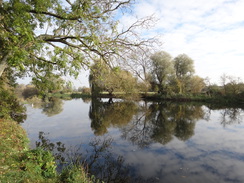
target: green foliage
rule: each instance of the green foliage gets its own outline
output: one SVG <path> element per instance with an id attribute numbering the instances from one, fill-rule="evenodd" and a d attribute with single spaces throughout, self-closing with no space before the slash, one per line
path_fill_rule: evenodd
<path id="1" fill-rule="evenodd" d="M 83 93 L 84 94 L 91 94 L 91 89 L 87 87 L 81 87 L 83 88 L 78 88 L 78 91 Z"/>
<path id="2" fill-rule="evenodd" d="M 18 122 L 23 122 L 26 118 L 26 109 L 23 104 L 20 104 L 20 103 L 11 89 L 7 90 L 0 86 L 0 118 L 5 119 L 12 119 Z"/>
<path id="3" fill-rule="evenodd" d="M 89 116 L 91 120 L 91 127 L 94 131 L 95 136 L 96 135 L 103 135 L 107 133 L 107 129 L 111 126 L 116 127 L 121 127 L 125 125 L 131 120 L 132 120 L 133 116 L 138 110 L 137 106 L 132 102 L 128 101 L 120 102 L 112 102 L 112 99 L 107 102 L 103 102 L 93 98 L 91 103 L 91 107 L 89 112 Z"/>
<path id="4" fill-rule="evenodd" d="M 46 151 L 40 148 L 37 148 L 23 153 L 23 156 L 19 159 L 21 159 L 21 169 L 30 173 L 40 175 L 45 178 L 52 178 L 56 176 L 56 165 L 55 160 L 52 154 L 48 151 Z"/>
<path id="5" fill-rule="evenodd" d="M 185 54 L 181 54 L 176 57 L 175 57 L 173 61 L 174 63 L 175 74 L 177 79 L 177 83 L 179 88 L 179 93 L 182 94 L 189 92 L 191 90 L 189 87 L 191 81 L 190 81 L 194 72 L 195 72 L 194 67 L 194 62 L 190 57 Z M 193 79 L 192 81 L 194 81 Z"/>
<path id="6" fill-rule="evenodd" d="M 64 83 L 64 81 L 59 75 L 51 73 L 47 73 L 43 76 L 45 77 L 40 77 L 34 78 L 33 77 L 32 82 L 36 87 L 41 94 L 46 95 L 44 94 L 60 91 L 62 89 L 63 89 L 65 81 Z"/>
<path id="7" fill-rule="evenodd" d="M 79 165 L 72 165 L 74 166 L 69 166 L 64 169 L 61 173 L 60 178 L 63 181 L 61 182 L 70 183 L 99 183 L 101 182 L 94 177 L 95 176 L 88 177 L 87 174 L 82 165 L 78 166 Z"/>
<path id="8" fill-rule="evenodd" d="M 1 182 L 17 182 L 21 183 L 30 182 L 38 182 L 43 183 L 54 182 L 54 179 L 50 180 L 46 178 L 51 175 L 49 171 L 52 169 L 50 163 L 53 162 L 51 157 L 45 156 L 47 158 L 41 158 L 40 153 L 34 153 L 34 151 L 29 151 L 29 146 L 28 148 L 29 141 L 25 132 L 22 127 L 15 122 L 14 121 L 0 120 L 0 129 L 1 127 L 0 136 L 0 162 L 1 160 L 0 169 L 0 178 Z M 40 152 L 42 150 L 37 150 Z M 42 163 L 42 168 L 40 167 Z M 45 154 L 46 152 L 41 153 Z"/>
<path id="9" fill-rule="evenodd" d="M 240 80 L 242 79 L 231 76 L 228 76 L 224 74 L 221 78 L 222 86 L 219 86 L 215 84 L 207 86 L 206 89 L 206 94 L 212 98 L 212 100 L 216 101 L 216 100 L 223 104 L 226 103 L 230 103 L 243 104 L 244 100 L 243 96 L 244 90 L 244 83 Z"/>
<path id="10" fill-rule="evenodd" d="M 18 91 L 22 93 L 21 96 L 25 98 L 23 99 L 31 98 L 35 96 L 38 96 L 39 94 L 39 93 L 36 87 L 32 85 L 28 85 L 24 88 L 23 88 L 22 92 L 20 91 Z"/>
<path id="11" fill-rule="evenodd" d="M 151 20 L 138 21 L 131 26 L 126 30 L 118 31 L 117 26 L 118 22 L 113 20 L 114 13 L 130 4 L 131 0 L 120 0 L 116 1 L 104 0 L 105 1 L 96 0 L 92 1 L 88 0 L 82 1 L 78 0 L 72 1 L 46 0 L 30 0 L 26 1 L 12 0 L 4 0 L 0 2 L 0 66 L 0 78 L 5 68 L 12 68 L 19 73 L 28 73 L 33 79 L 33 83 L 37 86 L 39 90 L 46 92 L 47 88 L 55 89 L 54 85 L 56 81 L 52 78 L 69 75 L 77 77 L 81 68 L 90 67 L 90 61 L 100 57 L 110 63 L 111 56 L 116 56 L 123 57 L 123 51 L 148 43 L 144 40 L 142 41 L 134 30 L 147 23 Z"/>
<path id="12" fill-rule="evenodd" d="M 169 82 L 170 78 L 173 74 L 173 68 L 172 57 L 167 52 L 163 51 L 159 52 L 154 53 L 151 57 L 152 63 L 152 70 L 153 82 L 155 82 L 158 86 L 158 92 L 162 94 L 167 94 L 167 85 Z"/>
<path id="13" fill-rule="evenodd" d="M 192 76 L 189 82 L 189 90 L 190 92 L 195 94 L 196 93 L 201 93 L 202 91 L 206 86 L 206 85 L 203 78 L 202 78 L 198 76 Z"/>
<path id="14" fill-rule="evenodd" d="M 55 158 L 49 150 L 52 150 L 52 148 L 44 149 L 45 145 L 49 142 L 43 142 L 43 147 L 31 150 L 29 150 L 29 141 L 27 137 L 26 133 L 23 128 L 14 121 L 2 120 L 0 119 L 0 171 L 0 182 L 6 183 L 8 182 L 25 183 L 29 182 L 42 183 L 78 182 L 89 183 L 97 182 L 94 176 L 89 177 L 87 172 L 82 167 L 82 165 L 78 166 L 72 166 L 68 167 L 60 174 L 57 173 L 56 168 Z M 62 144 L 57 143 L 59 149 L 63 148 Z"/>
<path id="15" fill-rule="evenodd" d="M 178 55 L 178 56 L 174 58 L 174 66 L 177 78 L 184 78 L 188 76 L 193 74 L 195 72 L 194 67 L 194 62 L 190 57 L 185 54 L 182 54 Z"/>
<path id="16" fill-rule="evenodd" d="M 89 81 L 91 89 L 92 95 L 96 96 L 97 95 L 103 91 L 104 91 L 108 92 L 111 96 L 114 92 L 123 92 L 127 94 L 132 94 L 137 92 L 137 81 L 132 75 L 130 72 L 123 70 L 119 67 L 115 67 L 111 68 L 109 66 L 108 67 L 104 61 L 100 60 L 95 63 L 91 68 L 90 76 L 89 77 Z"/>

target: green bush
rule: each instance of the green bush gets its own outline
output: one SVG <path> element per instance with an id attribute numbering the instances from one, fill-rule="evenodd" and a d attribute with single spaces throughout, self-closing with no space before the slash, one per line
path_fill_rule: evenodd
<path id="1" fill-rule="evenodd" d="M 23 122 L 26 118 L 26 108 L 21 104 L 20 103 L 14 94 L 11 90 L 7 90 L 0 87 L 0 118 L 5 119 L 11 119 L 18 122 Z"/>
<path id="2" fill-rule="evenodd" d="M 68 183 L 98 183 L 101 181 L 97 180 L 94 176 L 89 177 L 87 172 L 84 169 L 82 165 L 73 165 L 65 168 L 62 172 L 60 176 L 61 182 Z"/>
<path id="3" fill-rule="evenodd" d="M 25 152 L 21 158 L 21 169 L 25 171 L 31 172 L 34 174 L 40 175 L 45 178 L 52 178 L 56 176 L 56 165 L 54 156 L 48 151 L 46 151 L 40 148 L 39 148 Z"/>

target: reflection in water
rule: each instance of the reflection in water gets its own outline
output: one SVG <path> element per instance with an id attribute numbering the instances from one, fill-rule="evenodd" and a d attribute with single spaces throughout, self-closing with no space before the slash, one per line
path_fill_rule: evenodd
<path id="1" fill-rule="evenodd" d="M 62 165 L 62 163 L 65 163 L 65 157 L 63 155 L 66 150 L 66 148 L 64 144 L 60 141 L 55 143 L 51 142 L 47 137 L 47 136 L 48 135 L 43 132 L 39 132 L 39 140 L 35 142 L 37 148 L 40 147 L 47 151 L 48 151 L 52 152 L 56 160 L 57 164 Z"/>
<path id="2" fill-rule="evenodd" d="M 35 108 L 42 109 L 42 113 L 48 116 L 49 117 L 56 115 L 62 112 L 63 110 L 63 100 L 59 98 L 53 97 L 48 97 L 50 98 L 46 98 L 44 102 L 43 100 L 38 98 L 34 98 L 29 100 L 29 103 L 31 103 L 33 108 Z"/>
<path id="3" fill-rule="evenodd" d="M 112 127 L 116 127 L 120 129 L 122 133 L 122 137 L 141 147 L 148 147 L 151 143 L 158 142 L 162 144 L 166 144 L 172 140 L 174 136 L 183 141 L 188 140 L 194 133 L 195 124 L 197 120 L 204 118 L 205 114 L 201 106 L 195 106 L 188 104 L 157 103 L 149 103 L 145 102 L 140 105 L 136 105 L 136 104 L 132 102 L 122 101 L 112 103 L 110 102 L 103 102 L 99 100 L 92 100 L 89 114 L 91 121 L 91 126 L 94 131 L 95 135 L 102 135 L 107 133 L 107 128 Z"/>
<path id="4" fill-rule="evenodd" d="M 228 125 L 236 124 L 240 124 L 242 122 L 243 118 L 242 114 L 243 112 L 243 110 L 239 108 L 225 108 L 227 109 L 223 109 L 221 113 L 222 114 L 221 123 L 225 128 Z"/>
<path id="5" fill-rule="evenodd" d="M 53 97 L 49 98 L 48 102 L 45 103 L 43 109 L 43 113 L 47 115 L 49 117 L 56 115 L 62 112 L 63 110 L 63 102 L 60 98 L 56 98 Z"/>
<path id="6" fill-rule="evenodd" d="M 93 99 L 91 102 L 90 110 L 89 112 L 89 116 L 91 120 L 91 127 L 94 131 L 95 136 L 96 135 L 104 135 L 109 127 L 117 127 L 119 128 L 124 126 L 132 120 L 134 113 L 135 115 L 138 109 L 137 105 L 133 102 L 128 101 L 122 102 L 114 102 L 110 100 L 107 102 L 102 102 L 101 100 L 97 99 Z"/>
<path id="7" fill-rule="evenodd" d="M 46 146 L 56 154 L 60 165 L 60 169 L 70 163 L 81 164 L 85 165 L 90 168 L 90 173 L 107 182 L 185 182 L 183 183 L 194 182 L 202 183 L 209 182 L 223 182 L 227 183 L 244 182 L 244 177 L 243 173 L 244 165 L 244 142 L 243 140 L 244 126 L 243 122 L 244 112 L 243 108 L 231 108 L 211 109 L 203 105 L 194 105 L 187 103 L 144 102 L 133 102 L 118 100 L 104 102 L 104 100 L 95 100 L 93 99 L 89 105 L 83 105 L 82 100 L 65 101 L 63 106 L 64 110 L 57 118 L 53 117 L 44 119 L 53 121 L 45 125 L 50 125 L 49 129 L 45 127 L 44 132 L 50 132 L 50 141 L 44 133 L 39 133 L 39 141 L 35 144 L 38 146 Z M 40 123 L 33 124 L 35 127 L 43 123 L 41 120 Z M 95 133 L 96 137 L 91 141 Z M 60 124 L 60 119 L 65 119 L 63 120 Z M 40 118 L 36 117 L 34 121 Z M 84 112 L 81 116 L 81 111 Z"/>
<path id="8" fill-rule="evenodd" d="M 141 176 L 137 176 L 133 175 L 133 167 L 132 167 L 125 163 L 123 156 L 114 155 L 111 151 L 111 145 L 114 140 L 110 137 L 105 137 L 102 139 L 95 138 L 89 142 L 89 147 L 82 151 L 82 144 L 78 146 L 72 147 L 67 147 L 61 142 L 51 142 L 48 138 L 47 134 L 43 132 L 39 132 L 39 139 L 36 143 L 36 147 L 40 147 L 44 149 L 52 152 L 55 158 L 58 165 L 58 171 L 60 171 L 66 167 L 71 166 L 69 165 L 76 166 L 80 166 L 87 167 L 87 171 L 101 181 L 108 183 L 128 183 L 132 182 L 137 183 L 147 183 L 156 182 L 156 180 L 152 178 L 143 179 Z"/>

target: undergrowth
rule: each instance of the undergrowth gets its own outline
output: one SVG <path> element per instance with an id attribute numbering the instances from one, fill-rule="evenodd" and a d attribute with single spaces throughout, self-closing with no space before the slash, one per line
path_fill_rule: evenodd
<path id="1" fill-rule="evenodd" d="M 57 173 L 55 159 L 51 152 L 45 150 L 41 148 L 37 148 L 32 150 L 29 149 L 29 141 L 26 134 L 24 130 L 20 125 L 13 121 L 0 119 L 0 179 L 0 183 L 65 183 L 89 183 L 98 182 L 94 176 L 88 176 L 88 174 L 82 166 L 70 166 L 64 169 L 61 173 Z"/>

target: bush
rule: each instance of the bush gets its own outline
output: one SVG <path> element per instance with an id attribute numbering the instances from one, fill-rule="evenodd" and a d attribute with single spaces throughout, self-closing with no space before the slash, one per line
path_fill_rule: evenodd
<path id="1" fill-rule="evenodd" d="M 39 175 L 45 178 L 52 178 L 56 176 L 56 165 L 54 156 L 48 151 L 46 151 L 40 148 L 39 148 L 25 152 L 21 158 L 21 168 L 22 170 L 30 172 L 34 174 Z"/>
<path id="2" fill-rule="evenodd" d="M 23 90 L 22 95 L 25 99 L 38 95 L 39 93 L 37 89 L 38 88 L 36 88 L 33 86 L 28 86 Z"/>
<path id="3" fill-rule="evenodd" d="M 61 181 L 67 183 L 94 183 L 99 182 L 99 180 L 95 180 L 97 179 L 93 176 L 90 177 L 89 178 L 87 173 L 81 165 L 72 165 L 74 166 L 69 166 L 65 168 L 62 172 L 60 176 Z"/>
<path id="4" fill-rule="evenodd" d="M 7 119 L 12 119 L 15 121 L 19 122 L 23 122 L 26 118 L 26 108 L 21 104 L 20 103 L 12 91 L 9 91 L 4 89 L 0 87 L 0 99 L 1 97 L 0 104 L 0 118 Z"/>
<path id="5" fill-rule="evenodd" d="M 86 87 L 83 87 L 81 91 L 83 94 L 90 94 L 91 93 L 91 89 Z"/>

